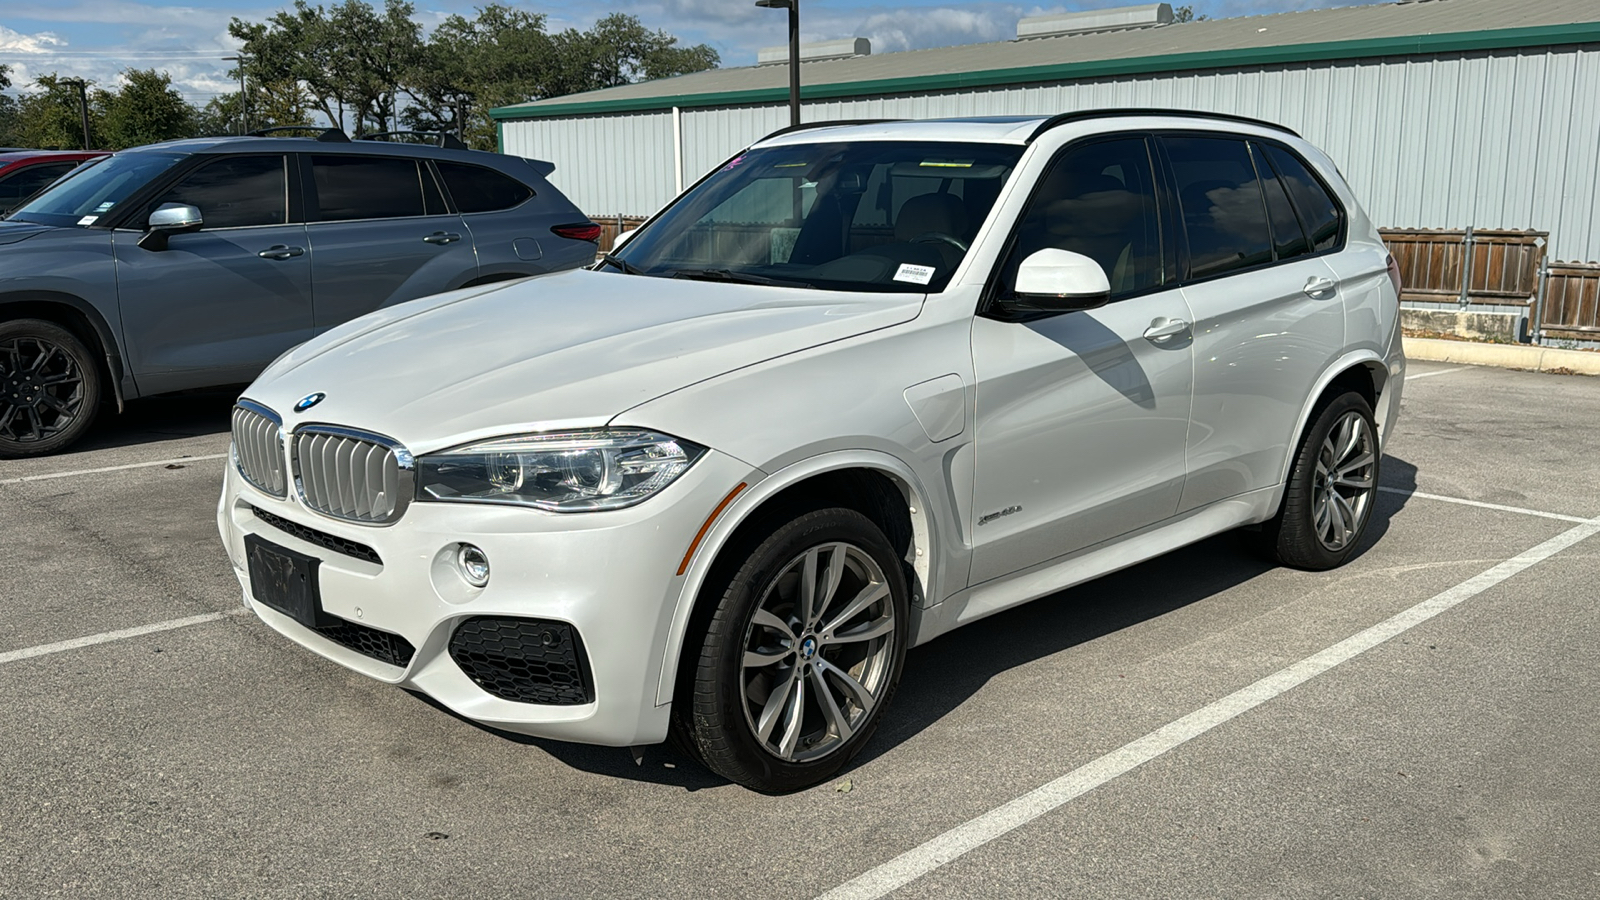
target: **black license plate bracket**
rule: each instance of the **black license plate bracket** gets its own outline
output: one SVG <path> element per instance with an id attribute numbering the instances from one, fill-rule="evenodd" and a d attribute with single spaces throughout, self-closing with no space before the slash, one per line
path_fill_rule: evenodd
<path id="1" fill-rule="evenodd" d="M 322 610 L 318 572 L 321 560 L 278 545 L 252 534 L 244 536 L 252 596 L 259 602 L 290 617 L 303 626 L 313 628 L 328 624 L 330 617 Z"/>

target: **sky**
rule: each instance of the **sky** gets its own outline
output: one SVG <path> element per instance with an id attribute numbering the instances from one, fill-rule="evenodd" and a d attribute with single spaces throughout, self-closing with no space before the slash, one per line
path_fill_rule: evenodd
<path id="1" fill-rule="evenodd" d="M 186 99 L 201 105 L 233 87 L 226 74 L 232 64 L 220 59 L 236 51 L 239 45 L 226 34 L 231 17 L 262 21 L 289 4 L 231 0 L 176 2 L 169 0 L 7 0 L 0 7 L 0 62 L 11 66 L 12 93 L 28 90 L 34 76 L 55 72 L 112 86 L 127 67 L 166 70 Z M 1137 0 L 1086 0 L 1041 4 L 982 0 L 885 3 L 874 0 L 804 0 L 801 7 L 802 40 L 808 41 L 860 36 L 871 40 L 874 53 L 1013 39 L 1017 20 L 1026 15 L 1128 5 Z M 547 13 L 550 29 L 585 28 L 605 13 L 624 12 L 638 16 L 647 27 L 667 30 L 689 44 L 708 43 L 720 52 L 724 66 L 753 65 L 759 48 L 786 42 L 786 15 L 781 11 L 755 8 L 751 0 L 624 0 L 607 4 L 584 0 L 554 0 L 532 3 L 511 3 Z M 1196 12 L 1218 18 L 1351 5 L 1375 0 L 1196 0 Z M 488 0 L 414 0 L 418 18 L 427 30 L 453 12 L 469 16 Z"/>

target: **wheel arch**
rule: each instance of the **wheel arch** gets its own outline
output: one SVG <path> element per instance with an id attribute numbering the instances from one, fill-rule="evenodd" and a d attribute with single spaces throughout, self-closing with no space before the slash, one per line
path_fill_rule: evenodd
<path id="1" fill-rule="evenodd" d="M 662 659 L 656 705 L 671 703 L 686 666 L 697 651 L 695 624 L 703 625 L 714 611 L 714 599 L 701 595 L 709 582 L 734 560 L 726 552 L 738 549 L 775 519 L 807 507 L 840 506 L 861 512 L 880 527 L 906 563 L 913 607 L 930 594 L 935 525 L 926 502 L 927 494 L 910 466 L 893 456 L 876 451 L 857 450 L 832 453 L 795 463 L 736 493 L 720 516 L 716 516 L 702 543 L 693 549 L 675 608 Z"/>
<path id="2" fill-rule="evenodd" d="M 1289 449 L 1280 471 L 1279 485 L 1287 480 L 1301 441 L 1316 414 L 1335 396 L 1349 390 L 1360 392 L 1375 411 L 1387 385 L 1388 365 L 1377 354 L 1369 351 L 1355 351 L 1341 357 L 1325 369 L 1308 395 L 1288 444 Z M 1379 443 L 1380 453 L 1387 436 L 1381 432 L 1380 423 Z"/>
<path id="3" fill-rule="evenodd" d="M 115 399 L 119 413 L 123 410 L 124 400 L 122 381 L 125 370 L 115 333 L 101 312 L 92 304 L 74 295 L 51 291 L 26 291 L 0 294 L 0 320 L 31 318 L 49 321 L 66 328 L 88 344 L 100 362 L 101 374 Z"/>

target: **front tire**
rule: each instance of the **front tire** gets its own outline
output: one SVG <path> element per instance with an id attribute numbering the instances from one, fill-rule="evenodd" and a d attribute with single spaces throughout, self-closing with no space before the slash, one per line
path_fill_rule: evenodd
<path id="1" fill-rule="evenodd" d="M 1286 487 L 1280 514 L 1264 526 L 1262 535 L 1266 549 L 1282 564 L 1312 571 L 1328 570 L 1344 564 L 1355 552 L 1370 520 L 1381 458 L 1372 408 L 1361 394 L 1350 391 L 1331 400 L 1315 419 L 1302 442 Z"/>
<path id="2" fill-rule="evenodd" d="M 98 408 L 101 394 L 101 378 L 93 354 L 72 332 L 52 322 L 36 319 L 21 319 L 0 323 L 0 458 L 16 458 L 54 453 L 75 442 L 90 428 Z"/>
<path id="3" fill-rule="evenodd" d="M 909 595 L 902 563 L 878 526 L 855 510 L 831 508 L 806 513 L 772 528 L 736 567 L 723 585 L 692 675 L 689 720 L 678 720 L 679 738 L 690 743 L 708 768 L 732 781 L 769 794 L 794 791 L 823 782 L 839 771 L 869 740 L 898 683 L 908 640 Z"/>

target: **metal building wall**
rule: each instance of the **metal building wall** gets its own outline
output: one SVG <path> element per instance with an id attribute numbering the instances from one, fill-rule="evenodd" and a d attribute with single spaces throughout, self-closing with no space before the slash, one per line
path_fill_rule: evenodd
<path id="1" fill-rule="evenodd" d="M 675 197 L 673 123 L 670 111 L 576 118 L 506 121 L 502 128 L 503 153 L 550 161 L 557 165 L 549 180 L 590 216 L 649 213 Z"/>
<path id="2" fill-rule="evenodd" d="M 1182 73 L 917 95 L 808 102 L 805 120 L 1041 114 L 1096 107 L 1164 107 L 1221 111 L 1282 122 L 1321 147 L 1337 162 L 1370 214 L 1383 227 L 1533 228 L 1550 232 L 1552 259 L 1600 260 L 1600 56 L 1600 46 L 1563 47 Z M 553 180 L 592 213 L 650 213 L 671 197 L 671 113 L 564 120 L 548 119 L 504 123 L 509 148 L 514 134 L 563 134 L 612 122 L 608 152 L 558 150 L 552 137 L 538 138 L 559 167 Z M 788 123 L 785 106 L 765 106 L 682 111 L 684 181 L 686 185 L 750 142 Z M 623 189 L 624 168 L 646 166 L 670 189 Z M 588 197 L 605 196 L 597 207 Z"/>

